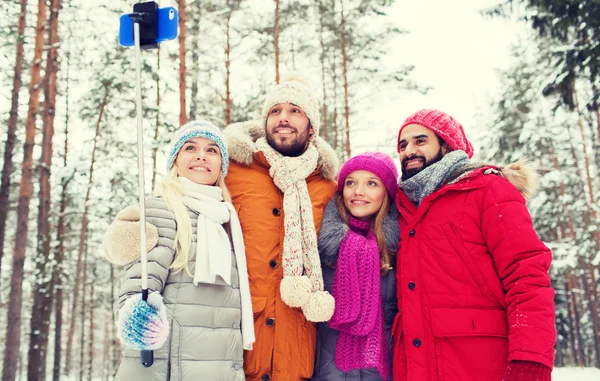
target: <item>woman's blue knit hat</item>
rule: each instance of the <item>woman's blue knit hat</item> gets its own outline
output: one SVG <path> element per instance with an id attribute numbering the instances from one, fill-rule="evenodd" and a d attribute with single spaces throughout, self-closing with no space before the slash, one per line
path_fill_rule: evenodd
<path id="1" fill-rule="evenodd" d="M 229 162 L 229 157 L 227 148 L 225 144 L 221 133 L 218 128 L 208 121 L 193 121 L 186 124 L 176 131 L 175 135 L 169 146 L 167 165 L 167 170 L 170 170 L 173 166 L 179 151 L 186 142 L 193 138 L 199 137 L 209 139 L 215 142 L 219 148 L 222 160 L 222 169 L 221 169 L 223 177 L 227 175 Z"/>

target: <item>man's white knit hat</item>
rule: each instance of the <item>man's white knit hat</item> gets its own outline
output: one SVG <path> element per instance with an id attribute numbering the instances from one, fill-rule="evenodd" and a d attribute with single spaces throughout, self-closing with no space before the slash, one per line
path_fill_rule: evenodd
<path id="1" fill-rule="evenodd" d="M 286 103 L 291 103 L 301 108 L 307 116 L 317 136 L 319 134 L 321 117 L 320 115 L 319 102 L 316 96 L 317 92 L 313 90 L 312 85 L 304 76 L 297 72 L 290 72 L 282 78 L 279 84 L 268 94 L 262 109 L 262 116 L 265 126 L 270 109 L 277 104 Z"/>

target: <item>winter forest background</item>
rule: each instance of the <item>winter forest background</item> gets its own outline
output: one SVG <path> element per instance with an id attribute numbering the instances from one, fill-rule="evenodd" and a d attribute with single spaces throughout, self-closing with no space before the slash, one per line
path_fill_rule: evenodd
<path id="1" fill-rule="evenodd" d="M 0 5 L 0 152 L 3 156 L 0 195 L 0 349 L 3 355 L 2 380 L 112 379 L 120 356 L 112 308 L 121 271 L 104 260 L 101 244 L 103 232 L 119 210 L 137 200 L 137 177 L 133 51 L 117 46 L 118 16 L 131 10 L 132 0 L 1 0 Z M 427 95 L 431 85 L 414 80 L 416 50 L 390 62 L 386 55 L 392 43 L 410 32 L 389 15 L 390 8 L 402 9 L 402 0 L 174 0 L 160 2 L 161 6 L 175 5 L 180 10 L 180 37 L 157 50 L 142 53 L 147 193 L 164 171 L 163 149 L 173 130 L 188 120 L 207 118 L 219 126 L 258 117 L 264 93 L 288 70 L 300 70 L 313 80 L 322 103 L 322 136 L 334 146 L 341 160 L 364 150 L 380 150 L 395 156 L 396 127 L 414 109 L 386 124 L 372 114 L 382 103 Z M 551 273 L 556 291 L 558 340 L 556 348 L 556 366 L 600 367 L 600 114 L 598 102 L 600 79 L 600 0 L 499 0 L 495 5 L 481 10 L 481 19 L 515 18 L 528 32 L 528 38 L 514 42 L 511 66 L 500 73 L 500 89 L 483 102 L 487 105 L 472 117 L 475 126 L 464 125 L 478 147 L 478 160 L 501 164 L 527 156 L 541 174 L 540 193 L 528 203 L 539 235 L 555 252 Z M 447 60 L 466 59 L 462 57 L 441 57 L 440 66 Z"/>

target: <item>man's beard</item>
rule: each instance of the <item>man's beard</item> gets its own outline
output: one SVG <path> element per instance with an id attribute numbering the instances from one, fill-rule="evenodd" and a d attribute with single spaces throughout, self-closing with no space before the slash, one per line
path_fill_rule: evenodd
<path id="1" fill-rule="evenodd" d="M 444 155 L 440 149 L 437 155 L 428 162 L 424 156 L 417 155 L 410 157 L 405 158 L 401 163 L 402 169 L 402 173 L 401 180 L 404 181 L 414 176 L 426 168 L 438 162 L 442 159 Z M 405 168 L 407 160 L 412 160 L 415 159 L 421 159 L 425 165 L 419 168 L 415 168 L 407 170 Z"/>
<path id="2" fill-rule="evenodd" d="M 309 128 L 304 135 L 299 134 L 295 140 L 288 139 L 284 142 L 277 141 L 278 139 L 274 138 L 272 134 L 267 131 L 266 134 L 266 139 L 269 145 L 284 156 L 296 157 L 302 155 L 306 150 L 310 139 L 309 132 Z M 293 128 L 289 125 L 280 125 L 276 128 L 284 127 Z M 296 131 L 298 130 L 294 128 Z"/>

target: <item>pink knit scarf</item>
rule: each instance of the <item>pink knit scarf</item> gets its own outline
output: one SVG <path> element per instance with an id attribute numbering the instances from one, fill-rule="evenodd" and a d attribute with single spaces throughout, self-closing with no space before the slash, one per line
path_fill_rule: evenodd
<path id="1" fill-rule="evenodd" d="M 338 368 L 345 372 L 354 369 L 376 368 L 383 379 L 388 380 L 389 374 L 388 345 L 387 347 L 383 318 L 383 310 L 380 291 L 380 263 L 378 246 L 374 235 L 370 228 L 369 223 L 350 218 L 350 229 L 341 244 L 339 251 L 332 293 L 335 299 L 335 308 L 334 313 L 329 323 L 330 327 L 340 331 L 336 347 L 335 361 Z"/>

